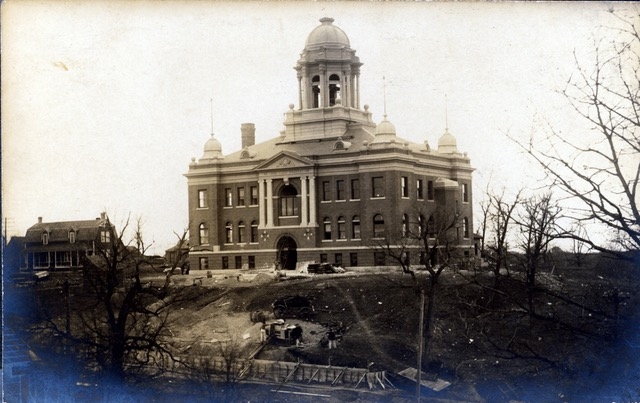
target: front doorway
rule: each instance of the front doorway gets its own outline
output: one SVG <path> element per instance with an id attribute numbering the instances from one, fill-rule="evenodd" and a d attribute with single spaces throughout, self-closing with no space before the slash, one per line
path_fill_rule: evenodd
<path id="1" fill-rule="evenodd" d="M 289 236 L 284 236 L 277 242 L 277 257 L 276 259 L 278 268 L 285 270 L 295 270 L 297 262 L 297 245 L 294 239 Z"/>

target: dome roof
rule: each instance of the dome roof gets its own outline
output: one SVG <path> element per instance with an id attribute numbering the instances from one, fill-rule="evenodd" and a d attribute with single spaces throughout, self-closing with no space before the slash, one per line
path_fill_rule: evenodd
<path id="1" fill-rule="evenodd" d="M 457 144 L 455 137 L 450 133 L 446 127 L 444 134 L 439 138 L 438 143 L 438 152 L 443 153 L 458 153 Z"/>
<path id="2" fill-rule="evenodd" d="M 215 140 L 214 136 L 212 132 L 210 139 L 208 139 L 204 146 L 204 151 L 203 155 L 200 159 L 215 159 L 222 158 L 222 148 L 220 143 L 216 138 Z"/>
<path id="3" fill-rule="evenodd" d="M 335 19 L 327 17 L 320 19 L 321 25 L 315 28 L 309 35 L 304 48 L 326 45 L 338 45 L 348 47 L 350 47 L 350 42 L 345 32 L 332 24 Z"/>
<path id="4" fill-rule="evenodd" d="M 396 135 L 396 131 L 395 127 L 391 122 L 387 120 L 385 115 L 385 118 L 377 125 L 376 130 L 376 136 L 379 135 Z"/>

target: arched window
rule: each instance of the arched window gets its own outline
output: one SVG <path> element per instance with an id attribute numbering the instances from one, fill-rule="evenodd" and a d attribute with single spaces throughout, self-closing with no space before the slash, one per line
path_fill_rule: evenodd
<path id="1" fill-rule="evenodd" d="M 240 221 L 238 224 L 238 243 L 244 243 L 245 241 L 245 225 L 244 221 Z"/>
<path id="2" fill-rule="evenodd" d="M 425 219 L 423 215 L 421 213 L 418 217 L 418 232 L 420 239 L 424 238 L 425 232 Z"/>
<path id="3" fill-rule="evenodd" d="M 258 224 L 256 221 L 252 221 L 251 223 L 251 227 L 250 242 L 253 243 L 257 243 L 258 241 Z"/>
<path id="4" fill-rule="evenodd" d="M 200 245 L 204 245 L 209 243 L 209 233 L 205 223 L 201 223 L 199 226 L 199 241 Z"/>
<path id="5" fill-rule="evenodd" d="M 320 85 L 320 77 L 315 75 L 312 79 L 312 84 L 313 104 L 313 108 L 317 108 L 320 107 L 321 101 L 321 93 L 319 83 Z"/>
<path id="6" fill-rule="evenodd" d="M 280 196 L 280 216 L 294 216 L 298 215 L 298 210 L 296 200 L 297 192 L 294 186 L 290 185 L 285 185 L 280 191 L 279 198 Z"/>
<path id="7" fill-rule="evenodd" d="M 49 233 L 45 231 L 45 232 L 42 233 L 42 243 L 46 245 L 47 244 L 49 243 Z"/>
<path id="8" fill-rule="evenodd" d="M 463 232 L 463 237 L 465 238 L 469 238 L 469 221 L 467 217 L 464 217 L 462 220 Z"/>
<path id="9" fill-rule="evenodd" d="M 329 78 L 329 106 L 333 106 L 336 104 L 336 100 L 340 97 L 341 90 L 340 83 L 340 77 L 336 74 L 332 74 Z"/>
<path id="10" fill-rule="evenodd" d="M 402 217 L 402 237 L 406 237 L 408 235 L 409 231 L 409 218 L 407 214 L 403 214 Z"/>
<path id="11" fill-rule="evenodd" d="M 360 222 L 359 216 L 354 216 L 352 219 L 352 239 L 361 239 Z"/>
<path id="12" fill-rule="evenodd" d="M 346 239 L 346 223 L 344 217 L 340 216 L 338 219 L 338 225 L 337 229 L 338 231 L 337 235 L 337 239 Z"/>
<path id="13" fill-rule="evenodd" d="M 233 227 L 231 222 L 227 222 L 225 226 L 225 235 L 226 233 L 225 242 L 228 243 L 233 243 Z"/>
<path id="14" fill-rule="evenodd" d="M 380 214 L 376 214 L 373 219 L 373 237 L 376 238 L 382 238 L 385 236 L 384 219 L 382 215 Z"/>
<path id="15" fill-rule="evenodd" d="M 76 241 L 76 233 L 73 229 L 69 231 L 69 242 L 71 243 L 75 243 Z"/>
<path id="16" fill-rule="evenodd" d="M 325 217 L 323 221 L 323 239 L 326 240 L 330 240 L 332 239 L 332 235 L 331 230 L 332 232 L 331 225 L 331 221 L 329 217 Z"/>

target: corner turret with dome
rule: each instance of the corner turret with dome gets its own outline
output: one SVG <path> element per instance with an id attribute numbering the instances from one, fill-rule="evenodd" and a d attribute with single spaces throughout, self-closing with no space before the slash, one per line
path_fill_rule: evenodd
<path id="1" fill-rule="evenodd" d="M 448 131 L 439 139 L 437 150 L 432 150 L 426 141 L 416 143 L 401 138 L 395 126 L 387 116 L 385 87 L 383 119 L 376 125 L 368 105 L 361 106 L 361 62 L 346 33 L 334 23 L 334 18 L 324 17 L 310 32 L 294 68 L 297 80 L 297 100 L 289 105 L 284 115 L 284 131 L 268 134 L 266 140 L 256 142 L 256 129 L 253 123 L 242 123 L 238 134 L 241 148 L 223 156 L 221 141 L 212 135 L 207 139 L 202 157 L 191 161 L 187 172 L 191 245 L 189 256 L 191 267 L 198 269 L 265 268 L 296 269 L 303 262 L 332 262 L 344 266 L 367 266 L 374 270 L 385 263 L 370 247 L 383 234 L 401 235 L 408 216 L 417 223 L 416 206 L 432 211 L 442 206 L 454 206 L 464 221 L 456 252 L 473 258 L 471 187 L 473 169 L 467 156 L 458 152 L 456 139 Z M 408 261 L 423 259 L 416 252 L 406 256 Z"/>

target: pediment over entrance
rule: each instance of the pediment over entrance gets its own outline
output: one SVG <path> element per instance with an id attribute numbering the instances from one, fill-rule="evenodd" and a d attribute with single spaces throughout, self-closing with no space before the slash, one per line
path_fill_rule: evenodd
<path id="1" fill-rule="evenodd" d="M 309 159 L 305 157 L 302 157 L 296 153 L 288 151 L 283 151 L 274 156 L 256 167 L 255 171 L 274 170 L 279 170 L 293 168 L 291 169 L 309 168 L 313 167 L 313 162 Z"/>

